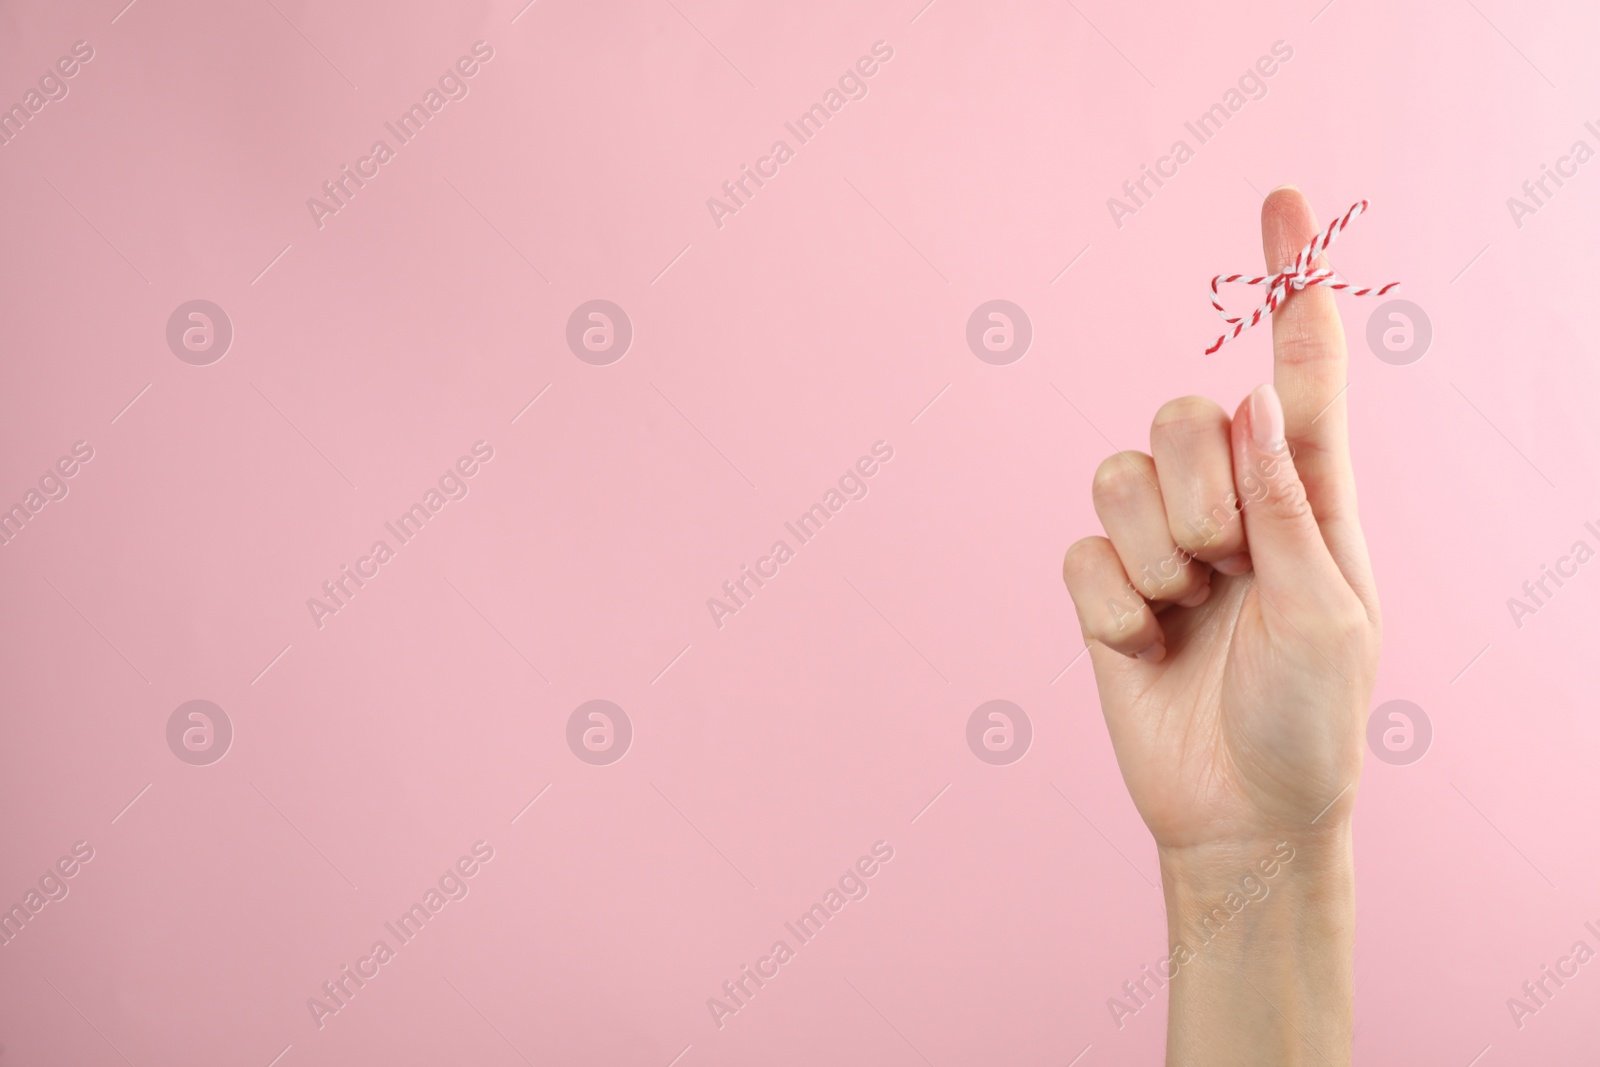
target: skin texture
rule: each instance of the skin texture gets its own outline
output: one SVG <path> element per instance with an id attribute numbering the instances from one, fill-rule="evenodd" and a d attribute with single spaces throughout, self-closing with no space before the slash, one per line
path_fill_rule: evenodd
<path id="1" fill-rule="evenodd" d="M 1168 1065 L 1347 1064 L 1350 1056 L 1353 893 L 1350 824 L 1380 643 L 1380 609 L 1357 513 L 1346 416 L 1346 346 L 1332 291 L 1316 287 L 1291 292 L 1273 317 L 1274 383 L 1257 388 L 1230 414 L 1210 400 L 1191 396 L 1162 405 L 1151 424 L 1151 452 L 1109 456 L 1096 473 L 1091 494 L 1106 536 L 1085 537 L 1068 549 L 1063 572 L 1090 651 L 1107 726 L 1127 787 L 1159 850 L 1176 971 L 1170 981 Z M 1283 270 L 1319 227 L 1300 192 L 1285 186 L 1269 195 L 1262 208 L 1262 239 L 1268 269 Z M 1239 909 L 1241 880 L 1248 874 L 1267 894 Z"/>

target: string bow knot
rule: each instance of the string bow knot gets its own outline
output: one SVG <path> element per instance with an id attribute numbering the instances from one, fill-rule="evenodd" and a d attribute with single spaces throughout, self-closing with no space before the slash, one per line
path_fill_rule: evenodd
<path id="1" fill-rule="evenodd" d="M 1394 282 L 1378 287 L 1354 287 L 1329 267 L 1312 269 L 1312 265 L 1350 222 L 1368 208 L 1369 201 L 1361 200 L 1317 235 L 1298 253 L 1290 266 L 1276 274 L 1248 277 L 1239 274 L 1214 276 L 1211 285 L 1211 301 L 1214 308 L 1232 330 L 1220 337 L 1205 353 L 1210 354 L 1272 314 L 1290 290 L 1301 291 L 1308 287 L 1320 285 L 1336 290 L 1349 290 L 1353 296 L 1384 295 L 1400 283 Z M 1220 301 L 1219 284 L 1268 285 L 1267 296 L 1249 317 L 1231 316 Z"/>

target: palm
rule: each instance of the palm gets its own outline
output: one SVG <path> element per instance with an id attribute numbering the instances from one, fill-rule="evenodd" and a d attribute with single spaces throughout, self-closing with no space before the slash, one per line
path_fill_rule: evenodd
<path id="1" fill-rule="evenodd" d="M 1132 798 L 1160 846 L 1181 847 L 1240 836 L 1276 822 L 1310 821 L 1357 775 L 1361 763 L 1359 709 L 1347 701 L 1311 714 L 1282 715 L 1282 708 L 1322 706 L 1343 687 L 1334 667 L 1300 638 L 1281 648 L 1263 617 L 1268 608 L 1247 575 L 1236 579 L 1217 575 L 1215 593 L 1198 608 L 1171 610 L 1162 616 L 1171 652 L 1160 664 L 1147 665 L 1099 646 L 1092 656 L 1112 739 Z"/>

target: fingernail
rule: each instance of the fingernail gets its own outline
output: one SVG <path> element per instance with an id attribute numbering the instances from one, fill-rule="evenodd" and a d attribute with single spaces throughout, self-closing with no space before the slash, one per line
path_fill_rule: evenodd
<path id="1" fill-rule="evenodd" d="M 1163 643 L 1157 642 L 1135 655 L 1139 660 L 1152 664 L 1160 662 L 1166 654 L 1166 648 Z"/>
<path id="2" fill-rule="evenodd" d="M 1294 185 L 1285 183 L 1276 187 L 1269 192 L 1268 196 L 1280 191 L 1286 191 L 1284 190 L 1299 192 L 1298 188 Z"/>
<path id="3" fill-rule="evenodd" d="M 1235 576 L 1242 574 L 1249 570 L 1251 565 L 1248 553 L 1241 553 L 1213 563 L 1212 567 L 1217 571 L 1226 575 Z"/>
<path id="4" fill-rule="evenodd" d="M 1200 587 L 1187 597 L 1176 602 L 1180 607 L 1191 608 L 1196 607 L 1204 603 L 1209 597 L 1211 593 L 1211 587 L 1209 583 Z"/>
<path id="5" fill-rule="evenodd" d="M 1284 414 L 1281 402 L 1271 383 L 1258 386 L 1251 394 L 1249 404 L 1252 439 L 1258 448 L 1270 451 L 1281 449 L 1284 441 Z"/>

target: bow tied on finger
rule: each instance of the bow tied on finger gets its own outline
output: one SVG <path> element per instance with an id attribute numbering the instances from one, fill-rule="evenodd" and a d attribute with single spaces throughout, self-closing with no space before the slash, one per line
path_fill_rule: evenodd
<path id="1" fill-rule="evenodd" d="M 1321 285 L 1336 290 L 1348 290 L 1353 296 L 1384 295 L 1400 283 L 1392 282 L 1380 287 L 1355 287 L 1330 268 L 1313 269 L 1312 265 L 1350 222 L 1368 208 L 1369 202 L 1362 199 L 1311 239 L 1299 252 L 1290 266 L 1276 274 L 1249 277 L 1239 274 L 1214 276 L 1211 285 L 1211 304 L 1232 330 L 1222 335 L 1205 353 L 1212 354 L 1274 312 L 1290 290 L 1301 291 L 1308 287 Z M 1219 286 L 1226 283 L 1268 286 L 1266 298 L 1248 317 L 1230 315 L 1220 300 Z"/>

